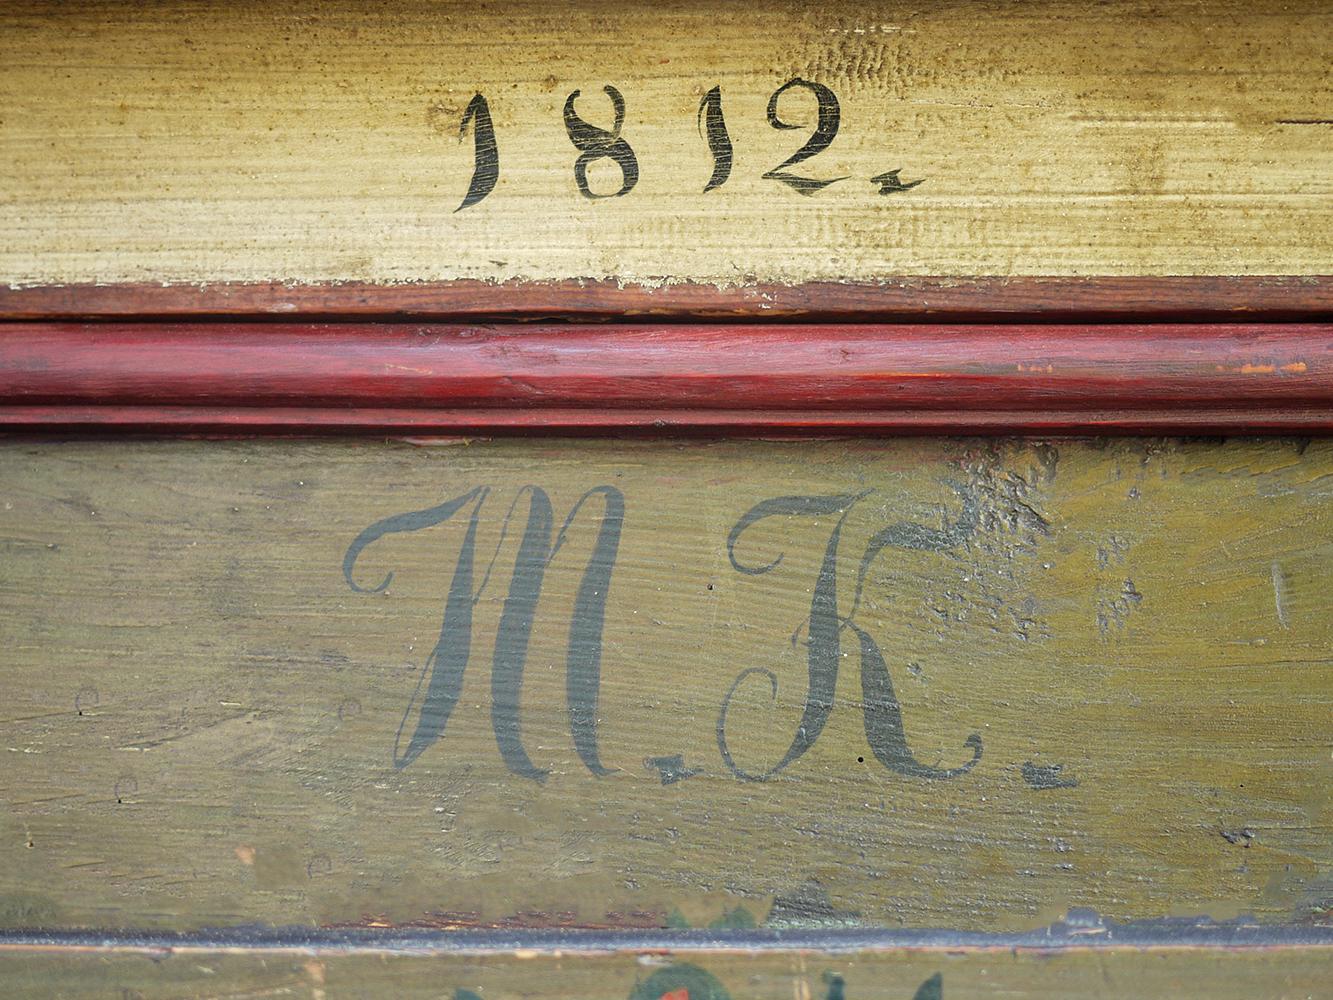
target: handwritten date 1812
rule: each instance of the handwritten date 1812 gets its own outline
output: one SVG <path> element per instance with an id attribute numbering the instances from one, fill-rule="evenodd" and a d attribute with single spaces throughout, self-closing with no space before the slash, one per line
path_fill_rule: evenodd
<path id="1" fill-rule="evenodd" d="M 610 102 L 612 123 L 609 130 L 585 120 L 575 108 L 582 91 L 573 90 L 564 101 L 563 118 L 569 140 L 579 152 L 572 168 L 576 187 L 585 198 L 596 200 L 626 196 L 639 181 L 639 163 L 632 145 L 621 134 L 626 115 L 626 100 L 618 89 L 608 84 L 601 89 Z M 849 177 L 817 178 L 791 170 L 828 149 L 838 135 L 841 118 L 840 102 L 828 86 L 796 77 L 776 89 L 769 98 L 766 114 L 770 127 L 784 131 L 807 127 L 783 117 L 778 105 L 788 93 L 804 92 L 814 99 L 815 122 L 804 145 L 785 160 L 762 174 L 763 179 L 777 181 L 803 196 L 811 196 Z M 471 126 L 474 144 L 474 167 L 469 189 L 455 212 L 477 205 L 493 191 L 500 174 L 499 147 L 487 97 L 479 93 L 473 97 L 463 115 L 458 136 L 463 139 Z M 700 102 L 697 126 L 713 160 L 712 172 L 702 190 L 704 194 L 723 186 L 731 177 L 735 150 L 726 123 L 721 85 L 709 89 Z M 620 169 L 620 187 L 612 191 L 595 191 L 588 180 L 588 167 L 604 158 Z M 868 178 L 882 196 L 908 190 L 922 183 L 921 179 L 905 183 L 898 180 L 899 167 Z"/>

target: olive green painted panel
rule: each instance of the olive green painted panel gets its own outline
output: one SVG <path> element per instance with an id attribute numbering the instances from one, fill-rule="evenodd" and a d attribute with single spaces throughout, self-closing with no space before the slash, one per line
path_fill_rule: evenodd
<path id="1" fill-rule="evenodd" d="M 432 0 L 98 3 L 21 0 L 0 7 L 0 233 L 0 282 L 11 284 L 149 282 L 596 279 L 730 283 L 870 280 L 897 275 L 1029 275 L 1326 274 L 1333 256 L 1333 76 L 1328 72 L 1333 12 L 1326 0 L 1203 0 L 1187 3 L 951 0 L 716 3 L 712 0 L 537 0 L 484 4 Z M 624 101 L 620 126 L 607 86 Z M 809 141 L 814 155 L 791 162 Z"/>
<path id="2" fill-rule="evenodd" d="M 494 442 L 293 442 L 9 443 L 0 448 L 0 747 L 0 925 L 189 928 L 232 924 L 898 926 L 995 930 L 1036 928 L 1081 905 L 1120 921 L 1193 913 L 1299 923 L 1326 919 L 1333 891 L 1333 442 L 637 442 L 551 440 Z"/>
<path id="3" fill-rule="evenodd" d="M 848 955 L 795 952 L 746 956 L 730 954 L 463 958 L 427 956 L 265 954 L 243 955 L 204 950 L 152 955 L 41 953 L 0 954 L 0 990 L 4 995 L 65 1000 L 160 1000 L 194 998 L 248 1000 L 288 997 L 316 1000 L 426 1000 L 521 1000 L 799 1000 L 1048 1000 L 1167 1000 L 1189 995 L 1219 1000 L 1319 1000 L 1333 996 L 1333 961 L 1327 949 L 1197 953 L 1186 949 L 1124 950 L 1054 954 L 925 951 Z"/>

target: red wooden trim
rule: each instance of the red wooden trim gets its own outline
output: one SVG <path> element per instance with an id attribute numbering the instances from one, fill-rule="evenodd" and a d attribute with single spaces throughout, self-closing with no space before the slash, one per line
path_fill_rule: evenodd
<path id="1" fill-rule="evenodd" d="M 1333 431 L 1333 324 L 911 325 L 792 325 L 484 326 L 412 324 L 134 324 L 12 323 L 0 330 L 0 428 L 95 428 L 150 431 L 446 433 L 680 431 L 715 433 L 1004 432 L 1304 433 Z"/>
<path id="2" fill-rule="evenodd" d="M 290 285 L 279 283 L 52 285 L 0 288 L 0 319 L 268 317 L 467 320 L 480 318 L 535 319 L 798 319 L 819 321 L 1168 320 L 1293 321 L 1333 317 L 1333 276 L 1049 277 L 905 277 L 869 282 L 815 282 L 795 285 L 757 284 L 730 286 L 668 281 L 643 283 L 586 280 L 489 282 L 470 280 L 379 285 L 352 282 Z"/>
<path id="3" fill-rule="evenodd" d="M 950 412 L 887 410 L 870 413 L 830 411 L 815 415 L 799 411 L 627 411 L 543 410 L 539 419 L 507 410 L 468 410 L 194 407 L 0 407 L 0 431 L 213 436 L 285 435 L 369 435 L 402 437 L 551 435 L 572 436 L 658 436 L 691 435 L 768 438 L 885 435 L 1030 435 L 1047 436 L 1124 434 L 1233 436 L 1326 434 L 1333 430 L 1333 405 L 1276 410 L 1262 407 L 1216 407 L 1175 412 L 1120 408 L 1017 412 L 1009 410 Z"/>

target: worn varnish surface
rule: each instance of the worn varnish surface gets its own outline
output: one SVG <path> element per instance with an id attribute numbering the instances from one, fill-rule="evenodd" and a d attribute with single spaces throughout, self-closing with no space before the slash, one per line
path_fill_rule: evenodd
<path id="1" fill-rule="evenodd" d="M 1333 429 L 1333 324 L 932 324 L 864 325 L 732 324 L 551 325 L 158 323 L 8 323 L 0 340 L 0 428 L 319 433 L 680 433 L 736 435 L 763 433 L 1148 433 L 1307 433 Z"/>
<path id="2" fill-rule="evenodd" d="M 0 171 L 6 179 L 0 209 L 0 283 L 52 283 L 613 278 L 617 281 L 845 281 L 914 274 L 1323 274 L 1331 260 L 1330 9 L 1322 1 L 1271 5 L 1219 0 L 1187 5 L 1043 3 L 616 4 L 585 0 L 572 4 L 297 3 L 106 5 L 11 3 L 0 16 Z M 603 87 L 615 86 L 626 107 L 620 138 L 632 148 L 638 181 L 624 197 L 584 198 L 575 182 L 576 148 L 561 116 L 568 96 L 586 126 L 611 132 L 614 106 Z M 455 214 L 475 176 L 478 119 L 459 140 L 464 113 L 478 92 L 487 98 L 500 167 L 486 198 Z M 838 132 L 824 152 L 783 167 L 811 136 L 819 93 L 800 85 L 785 92 L 769 125 L 769 95 L 794 78 L 825 88 L 838 100 Z M 591 192 L 610 195 L 626 178 L 602 137 L 582 131 Z M 704 194 L 723 152 L 700 102 L 719 86 L 731 154 L 727 182 Z M 807 195 L 777 174 L 820 181 L 846 178 Z"/>
<path id="3" fill-rule="evenodd" d="M 0 775 L 0 920 L 7 926 L 190 928 L 241 923 L 330 924 L 1034 928 L 1082 905 L 1118 920 L 1192 914 L 1309 924 L 1327 919 L 1330 896 L 1330 567 L 1333 443 L 1126 440 L 1115 442 L 389 442 L 7 443 L 0 452 L 5 766 Z M 458 668 L 470 613 L 470 660 L 447 725 L 439 726 L 450 664 Z M 540 580 L 543 557 L 577 500 L 592 490 Z M 818 691 L 836 668 L 836 696 L 818 734 Z M 520 656 L 526 599 L 537 601 L 526 657 Z M 812 745 L 792 757 L 802 707 Z M 461 500 L 410 522 L 377 521 Z M 458 570 L 472 531 L 473 576 Z"/>
<path id="4" fill-rule="evenodd" d="M 1209 322 L 1224 320 L 1291 322 L 1317 320 L 1333 314 L 1333 275 L 956 277 L 899 275 L 871 280 L 721 285 L 695 281 L 665 283 L 575 279 L 541 281 L 464 279 L 387 284 L 341 281 L 297 285 L 280 282 L 200 284 L 139 282 L 114 284 L 0 285 L 0 317 L 17 320 L 233 317 L 402 320 L 410 318 L 461 321 L 576 319 L 606 321 L 688 319 L 715 322 L 726 319 L 800 320 L 823 322 L 983 322 L 999 320 Z"/>
<path id="5" fill-rule="evenodd" d="M 1180 950 L 1152 952 L 1079 953 L 1058 955 L 965 954 L 737 956 L 728 954 L 582 957 L 467 958 L 297 955 L 52 956 L 0 954 L 0 987 L 13 996 L 49 995 L 78 1000 L 113 996 L 121 1000 L 160 1000 L 183 997 L 266 998 L 276 996 L 334 1000 L 345 998 L 427 998 L 540 997 L 555 1000 L 656 1000 L 684 987 L 698 1000 L 783 1000 L 813 998 L 928 1000 L 963 997 L 1057 997 L 1077 1000 L 1195 996 L 1274 1000 L 1315 1000 L 1330 997 L 1327 957 L 1317 953 L 1222 953 L 1201 955 Z M 47 992 L 56 975 L 59 992 Z"/>

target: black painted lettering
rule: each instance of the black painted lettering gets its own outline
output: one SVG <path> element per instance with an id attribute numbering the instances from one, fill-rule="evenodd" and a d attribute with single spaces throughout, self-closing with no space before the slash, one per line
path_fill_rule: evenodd
<path id="1" fill-rule="evenodd" d="M 529 500 L 527 517 L 497 631 L 492 664 L 492 725 L 499 752 L 510 772 L 541 782 L 549 773 L 533 764 L 521 740 L 520 702 L 526 656 L 546 570 L 564 544 L 568 531 L 588 499 L 601 496 L 604 506 L 594 546 L 579 587 L 570 624 L 566 670 L 567 701 L 573 744 L 585 766 L 597 776 L 611 773 L 599 760 L 597 718 L 605 609 L 625 514 L 624 494 L 612 486 L 597 486 L 577 500 L 552 544 L 553 512 L 549 497 L 540 487 L 528 486 L 519 492 L 505 517 L 495 551 L 479 586 L 473 586 L 477 529 L 489 488 L 481 487 L 432 508 L 386 518 L 365 529 L 350 545 L 343 562 L 344 577 L 355 592 L 382 593 L 394 578 L 390 572 L 379 585 L 368 589 L 357 584 L 352 574 L 362 550 L 387 534 L 418 531 L 443 522 L 472 503 L 468 527 L 454 569 L 438 640 L 423 669 L 422 678 L 405 713 L 395 741 L 394 764 L 399 769 L 406 767 L 442 736 L 458 700 L 472 645 L 473 608 L 483 593 L 517 507 L 526 494 Z M 406 750 L 399 750 L 423 683 L 426 688 Z"/>
<path id="2" fill-rule="evenodd" d="M 592 200 L 623 196 L 629 193 L 638 182 L 639 172 L 637 159 L 630 145 L 621 135 L 625 114 L 625 99 L 615 87 L 606 84 L 602 89 L 612 102 L 614 123 L 610 130 L 601 129 L 586 122 L 575 111 L 575 102 L 581 93 L 578 89 L 568 95 L 563 112 L 564 121 L 570 141 L 580 152 L 574 167 L 575 181 L 581 194 Z M 587 178 L 588 166 L 600 159 L 609 159 L 619 167 L 622 175 L 621 188 L 607 195 L 590 190 Z"/>
<path id="3" fill-rule="evenodd" d="M 778 104 L 782 95 L 794 88 L 806 89 L 816 97 L 817 121 L 810 138 L 797 152 L 776 167 L 763 174 L 763 178 L 780 181 L 803 195 L 810 196 L 847 177 L 842 177 L 823 180 L 789 173 L 787 169 L 808 160 L 829 147 L 838 133 L 840 121 L 840 104 L 835 94 L 827 86 L 795 77 L 780 87 L 771 95 L 767 107 L 767 118 L 771 127 L 781 130 L 790 130 L 803 127 L 786 121 L 778 115 Z"/>
<path id="4" fill-rule="evenodd" d="M 886 768 L 904 776 L 937 780 L 954 778 L 968 772 L 982 756 L 982 737 L 974 732 L 963 743 L 973 751 L 971 759 L 953 768 L 937 768 L 919 763 L 908 745 L 902 720 L 902 712 L 884 656 L 872 636 L 855 622 L 869 566 L 886 547 L 945 552 L 961 543 L 975 531 L 980 517 L 976 496 L 962 490 L 963 510 L 957 520 L 939 529 L 908 522 L 891 525 L 873 535 L 861 558 L 851 612 L 843 618 L 837 612 L 837 554 L 843 523 L 852 506 L 867 494 L 773 498 L 754 506 L 735 523 L 728 537 L 728 553 L 734 568 L 745 575 L 762 575 L 780 564 L 782 555 L 767 564 L 752 566 L 738 562 L 734 549 L 744 531 L 759 521 L 775 515 L 839 515 L 828 540 L 815 585 L 807 627 L 807 692 L 800 723 L 786 754 L 771 768 L 761 772 L 746 771 L 735 764 L 726 733 L 728 708 L 738 688 L 749 676 L 762 675 L 768 679 L 772 698 L 777 696 L 777 676 L 765 667 L 750 668 L 740 673 L 723 699 L 717 726 L 717 741 L 725 766 L 739 779 L 759 782 L 773 777 L 810 749 L 823 731 L 834 704 L 843 630 L 850 630 L 858 639 L 864 730 L 873 755 Z"/>
<path id="5" fill-rule="evenodd" d="M 497 142 L 487 99 L 479 93 L 473 97 L 463 116 L 459 132 L 460 142 L 466 133 L 470 123 L 473 127 L 474 145 L 474 170 L 467 193 L 455 212 L 461 211 L 478 203 L 491 193 L 497 183 L 499 174 L 499 159 Z"/>
<path id="6" fill-rule="evenodd" d="M 774 766 L 763 772 L 748 772 L 736 766 L 730 751 L 726 731 L 727 709 L 738 687 L 749 675 L 762 674 L 769 679 L 773 699 L 777 693 L 777 677 L 765 668 L 750 668 L 738 676 L 723 701 L 716 732 L 718 744 L 725 765 L 739 779 L 760 782 L 773 777 L 809 750 L 821 733 L 832 710 L 840 652 L 839 635 L 841 628 L 837 613 L 837 589 L 836 556 L 843 522 L 849 509 L 866 493 L 825 496 L 788 496 L 763 501 L 744 514 L 731 529 L 727 542 L 728 555 L 733 568 L 745 575 L 760 575 L 772 571 L 784 557 L 780 554 L 766 565 L 750 566 L 737 561 L 735 548 L 744 532 L 759 521 L 772 516 L 839 516 L 829 536 L 813 595 L 808 623 L 807 692 L 801 720 L 786 753 Z"/>
<path id="7" fill-rule="evenodd" d="M 712 175 L 703 189 L 704 193 L 714 190 L 726 182 L 730 176 L 733 160 L 733 146 L 727 128 L 723 112 L 720 86 L 715 86 L 705 94 L 700 104 L 698 115 L 698 128 L 708 145 L 713 161 Z"/>

